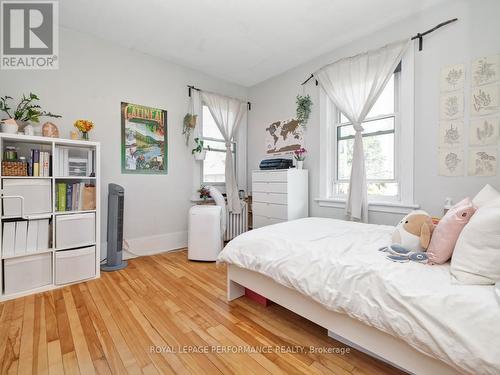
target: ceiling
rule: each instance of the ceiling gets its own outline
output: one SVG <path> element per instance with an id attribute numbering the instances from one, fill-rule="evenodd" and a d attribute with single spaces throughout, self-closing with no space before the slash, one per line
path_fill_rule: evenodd
<path id="1" fill-rule="evenodd" d="M 416 13 L 443 0 L 208 0 L 66 0 L 60 2 L 60 21 L 64 27 L 92 34 L 125 47 L 192 68 L 222 79 L 246 86 L 251 86 L 330 51 L 349 41 Z"/>

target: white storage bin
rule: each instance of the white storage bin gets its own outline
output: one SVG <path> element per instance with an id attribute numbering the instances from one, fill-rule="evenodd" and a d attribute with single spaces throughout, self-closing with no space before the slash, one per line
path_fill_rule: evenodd
<path id="1" fill-rule="evenodd" d="M 61 251 L 57 251 L 55 257 L 55 284 L 60 285 L 80 281 L 94 277 L 96 273 L 95 246 L 78 249 Z"/>
<path id="2" fill-rule="evenodd" d="M 46 253 L 29 256 L 4 260 L 4 271 L 5 293 L 7 295 L 26 291 L 48 285 L 52 283 L 52 253 Z"/>
<path id="3" fill-rule="evenodd" d="M 91 245 L 95 243 L 95 213 L 85 213 L 81 214 L 76 214 L 56 215 L 56 248 L 61 249 Z"/>
<path id="4" fill-rule="evenodd" d="M 51 195 L 51 179 L 4 179 L 3 184 L 3 188 L 4 196 L 22 196 L 24 199 L 24 214 L 27 215 L 31 214 L 52 213 Z M 3 211 L 5 216 L 21 216 L 21 200 L 17 198 L 3 198 Z"/>

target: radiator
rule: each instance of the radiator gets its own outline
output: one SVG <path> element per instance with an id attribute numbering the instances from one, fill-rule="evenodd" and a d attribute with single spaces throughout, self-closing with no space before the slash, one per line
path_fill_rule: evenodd
<path id="1" fill-rule="evenodd" d="M 248 231 L 248 206 L 246 202 L 242 202 L 242 211 L 239 215 L 228 211 L 227 206 L 226 207 L 226 231 L 224 240 L 229 241 L 241 234 Z"/>

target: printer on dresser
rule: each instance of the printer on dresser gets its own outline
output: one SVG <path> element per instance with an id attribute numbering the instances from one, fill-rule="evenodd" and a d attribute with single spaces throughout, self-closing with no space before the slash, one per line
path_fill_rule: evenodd
<path id="1" fill-rule="evenodd" d="M 279 170 L 257 170 L 252 172 L 252 195 L 253 217 L 253 228 L 258 228 L 264 226 L 301 218 L 308 216 L 308 171 L 295 169 L 283 169 Z"/>

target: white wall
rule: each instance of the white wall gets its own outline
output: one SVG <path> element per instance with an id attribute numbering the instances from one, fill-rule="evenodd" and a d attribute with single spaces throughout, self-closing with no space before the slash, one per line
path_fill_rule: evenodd
<path id="1" fill-rule="evenodd" d="M 96 126 L 91 135 L 91 139 L 102 143 L 102 241 L 106 240 L 107 183 L 114 182 L 125 186 L 125 212 L 124 235 L 135 251 L 164 250 L 186 246 L 187 216 L 193 191 L 193 178 L 195 166 L 190 148 L 185 146 L 182 134 L 182 119 L 186 112 L 188 101 L 186 84 L 193 84 L 204 89 L 242 98 L 246 98 L 246 89 L 132 50 L 119 47 L 88 35 L 60 28 L 60 69 L 53 71 L 0 71 L 0 95 L 8 95 L 18 98 L 24 93 L 34 92 L 40 96 L 43 108 L 62 115 L 63 119 L 55 119 L 62 137 L 68 137 L 74 121 L 79 118 L 94 120 Z M 120 148 L 120 101 L 161 108 L 168 111 L 168 175 L 134 175 L 121 173 Z"/>
<path id="2" fill-rule="evenodd" d="M 471 177 L 442 177 L 437 175 L 437 145 L 439 90 L 439 72 L 442 67 L 450 64 L 463 63 L 469 66 L 472 59 L 485 55 L 500 53 L 500 29 L 498 22 L 500 11 L 500 2 L 496 0 L 453 0 L 431 9 L 423 13 L 351 43 L 324 56 L 250 88 L 249 98 L 252 102 L 252 110 L 249 115 L 248 135 L 249 153 L 249 171 L 258 168 L 258 164 L 265 155 L 265 128 L 273 121 L 289 118 L 295 115 L 295 96 L 302 91 L 299 84 L 318 68 L 339 58 L 351 55 L 384 45 L 392 41 L 405 38 L 430 28 L 443 21 L 456 17 L 460 21 L 439 30 L 425 38 L 423 51 L 415 53 L 415 201 L 431 213 L 438 215 L 442 213 L 442 208 L 445 197 L 449 196 L 457 200 L 468 195 L 474 195 L 484 184 L 489 183 L 500 189 L 500 176 L 487 178 Z M 312 79 L 305 89 L 311 96 L 314 103 L 306 137 L 306 147 L 310 152 L 304 166 L 310 170 L 310 215 L 343 218 L 343 210 L 319 207 L 313 199 L 319 197 L 319 126 L 318 89 Z M 398 215 L 379 213 L 370 213 L 370 222 L 393 224 L 399 219 Z M 468 111 L 464 116 L 467 122 Z"/>

